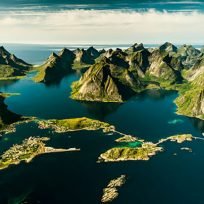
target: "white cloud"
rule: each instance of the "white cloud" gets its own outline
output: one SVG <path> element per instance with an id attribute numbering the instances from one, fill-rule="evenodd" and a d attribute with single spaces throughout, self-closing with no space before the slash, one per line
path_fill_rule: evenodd
<path id="1" fill-rule="evenodd" d="M 172 13 L 166 12 L 158 12 L 154 10 L 150 10 L 147 12 L 142 12 L 122 10 L 65 10 L 67 11 L 50 12 L 40 11 L 32 12 L 18 11 L 6 13 L 0 13 L 0 23 L 1 27 L 0 36 L 0 42 L 46 43 L 110 43 L 130 43 L 134 42 L 155 43 L 161 43 L 165 41 L 170 41 L 174 43 L 199 43 L 204 44 L 203 35 L 204 37 L 204 31 L 203 27 L 204 23 L 204 13 L 194 12 L 185 13 L 183 12 L 176 12 Z"/>

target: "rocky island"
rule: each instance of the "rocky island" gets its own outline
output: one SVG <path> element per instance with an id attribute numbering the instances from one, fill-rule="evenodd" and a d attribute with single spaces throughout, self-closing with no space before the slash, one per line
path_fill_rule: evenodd
<path id="1" fill-rule="evenodd" d="M 186 141 L 191 141 L 194 139 L 201 139 L 196 137 L 195 137 L 190 134 L 182 134 L 178 135 L 174 135 L 163 139 L 160 139 L 157 143 L 147 142 L 143 140 L 133 139 L 134 137 L 127 136 L 117 139 L 116 141 L 117 143 L 121 143 L 122 141 L 123 145 L 121 146 L 117 146 L 110 149 L 103 153 L 99 156 L 98 162 L 117 162 L 121 161 L 142 160 L 149 160 L 150 158 L 158 153 L 163 151 L 165 149 L 162 147 L 158 145 L 160 145 L 165 142 L 170 141 L 180 143 L 182 143 Z M 137 141 L 137 145 L 133 144 Z"/>
<path id="2" fill-rule="evenodd" d="M 121 176 L 117 178 L 112 180 L 108 183 L 107 187 L 103 189 L 103 195 L 101 201 L 103 203 L 109 203 L 116 199 L 118 197 L 119 193 L 118 194 L 118 189 L 124 185 L 126 181 L 126 175 L 121 175 Z"/>
<path id="3" fill-rule="evenodd" d="M 8 150 L 1 155 L 0 160 L 0 169 L 4 169 L 8 167 L 13 164 L 17 165 L 18 164 L 22 161 L 30 162 L 32 159 L 38 155 L 48 153 L 60 152 L 75 151 L 79 151 L 79 149 L 72 148 L 68 149 L 57 149 L 50 147 L 46 147 L 44 142 L 50 139 L 46 137 L 28 137 L 30 138 L 24 140 L 21 145 L 14 145 Z"/>
<path id="4" fill-rule="evenodd" d="M 141 147 L 131 148 L 133 147 L 115 147 L 101 154 L 99 158 L 99 162 L 117 162 L 121 161 L 140 160 L 148 160 L 157 153 L 163 151 L 163 148 L 158 146 L 155 144 L 151 142 L 145 142 L 143 143 L 142 143 Z"/>

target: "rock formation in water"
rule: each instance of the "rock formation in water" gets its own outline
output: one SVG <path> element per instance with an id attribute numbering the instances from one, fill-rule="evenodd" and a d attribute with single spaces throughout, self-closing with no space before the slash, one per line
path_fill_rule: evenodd
<path id="1" fill-rule="evenodd" d="M 26 71 L 28 71 L 31 67 L 31 65 L 18 58 L 14 55 L 9 53 L 2 45 L 0 48 L 0 78 L 2 79 L 6 79 L 10 77 L 15 77 L 24 76 Z"/>

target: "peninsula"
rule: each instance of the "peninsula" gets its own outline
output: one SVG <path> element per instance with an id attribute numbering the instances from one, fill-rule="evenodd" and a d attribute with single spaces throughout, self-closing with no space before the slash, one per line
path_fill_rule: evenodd
<path id="1" fill-rule="evenodd" d="M 44 142 L 50 139 L 46 137 L 28 137 L 30 138 L 24 140 L 22 143 L 23 144 L 18 144 L 14 145 L 8 150 L 1 155 L 0 164 L 0 169 L 4 169 L 8 167 L 13 164 L 17 165 L 18 164 L 22 161 L 29 162 L 35 157 L 38 155 L 48 153 L 62 152 L 73 151 L 78 151 L 80 150 L 75 148 L 65 149 L 56 149 L 52 147 L 46 147 Z"/>

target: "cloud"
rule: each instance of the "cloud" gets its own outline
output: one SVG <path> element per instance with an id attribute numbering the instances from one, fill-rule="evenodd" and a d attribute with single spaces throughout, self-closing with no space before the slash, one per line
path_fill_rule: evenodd
<path id="1" fill-rule="evenodd" d="M 194 12 L 159 12 L 155 10 L 150 10 L 143 12 L 124 10 L 64 10 L 55 12 L 47 11 L 24 11 L 0 12 L 0 26 L 1 24 L 0 41 L 3 42 L 43 43 L 116 43 L 131 43 L 137 41 L 137 42 L 152 43 L 160 43 L 164 41 L 171 41 L 175 43 L 204 43 L 203 39 L 204 33 L 203 25 L 204 23 L 204 13 Z"/>

